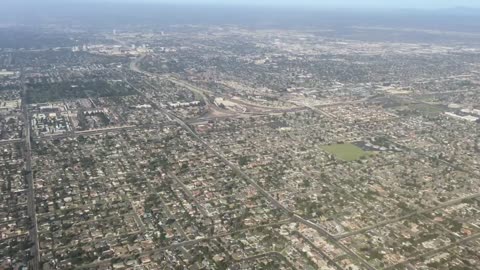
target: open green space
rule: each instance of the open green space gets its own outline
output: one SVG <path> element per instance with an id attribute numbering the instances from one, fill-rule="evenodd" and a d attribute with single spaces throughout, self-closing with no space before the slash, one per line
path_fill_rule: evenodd
<path id="1" fill-rule="evenodd" d="M 321 147 L 322 149 L 331 154 L 332 154 L 338 158 L 347 161 L 353 161 L 358 160 L 363 157 L 370 155 L 370 153 L 363 150 L 357 146 L 349 143 L 345 144 L 340 144 L 326 145 Z"/>

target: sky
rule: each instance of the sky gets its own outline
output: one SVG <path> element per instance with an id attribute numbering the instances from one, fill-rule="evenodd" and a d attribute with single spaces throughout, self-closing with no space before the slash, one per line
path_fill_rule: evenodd
<path id="1" fill-rule="evenodd" d="M 198 5 L 207 4 L 236 5 L 259 6 L 287 7 L 310 8 L 362 8 L 369 9 L 373 8 L 384 9 L 426 9 L 433 10 L 459 7 L 480 9 L 480 0 L 0 0 L 0 2 L 3 2 L 27 5 L 30 4 L 49 3 L 47 2 L 64 4 L 75 3 L 149 3 L 174 4 L 194 4 Z"/>
<path id="2" fill-rule="evenodd" d="M 162 3 L 185 4 L 221 4 L 260 5 L 283 6 L 312 7 L 345 8 L 405 8 L 428 9 L 438 9 L 460 7 L 465 7 L 480 8 L 480 0 L 97 0 L 97 1 L 120 2 L 137 2 Z M 96 0 L 87 0 L 91 2 Z"/>

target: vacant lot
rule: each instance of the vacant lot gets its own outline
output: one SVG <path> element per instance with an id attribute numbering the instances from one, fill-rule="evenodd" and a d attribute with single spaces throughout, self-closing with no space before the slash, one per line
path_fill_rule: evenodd
<path id="1" fill-rule="evenodd" d="M 366 152 L 360 148 L 352 144 L 333 144 L 335 145 L 330 145 L 322 146 L 322 149 L 334 155 L 338 158 L 347 161 L 352 161 L 357 160 L 364 156 L 368 156 L 369 154 L 370 153 Z"/>

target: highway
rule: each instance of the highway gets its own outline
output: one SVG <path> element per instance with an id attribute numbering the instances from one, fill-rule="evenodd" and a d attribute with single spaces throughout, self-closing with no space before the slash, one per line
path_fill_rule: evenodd
<path id="1" fill-rule="evenodd" d="M 152 107 L 161 111 L 171 119 L 179 124 L 183 129 L 189 133 L 199 142 L 203 145 L 210 151 L 213 153 L 225 163 L 236 173 L 243 178 L 250 184 L 252 185 L 263 195 L 276 207 L 290 214 L 290 211 L 273 198 L 271 195 L 262 188 L 254 181 L 244 173 L 235 165 L 229 161 L 219 153 L 212 148 L 192 130 L 188 124 L 187 124 L 180 118 L 154 103 L 151 103 Z M 136 64 L 134 65 L 130 65 L 131 69 L 136 72 L 140 72 L 143 74 L 147 74 L 150 76 L 155 76 L 151 74 L 144 71 L 139 70 Z M 130 84 L 137 92 L 141 96 L 148 100 L 144 93 L 136 88 Z M 137 59 L 132 62 L 136 63 L 138 61 Z"/>
<path id="2" fill-rule="evenodd" d="M 321 235 L 327 239 L 350 256 L 354 260 L 363 265 L 367 270 L 374 270 L 376 269 L 363 258 L 338 241 L 334 236 L 320 226 L 297 215 L 277 201 L 274 197 L 259 185 L 252 178 L 247 175 L 236 165 L 231 162 L 218 152 L 211 147 L 181 119 L 175 115 L 151 102 L 152 107 L 160 110 L 171 119 L 179 124 L 179 125 L 208 150 L 213 153 L 216 157 L 220 159 L 238 175 L 251 185 L 271 203 L 276 208 L 284 212 L 294 220 L 317 231 Z M 136 92 L 147 100 L 149 100 L 143 92 L 132 86 Z M 142 74 L 149 74 L 143 71 Z M 136 68 L 136 65 L 130 65 L 130 67 L 135 66 Z M 138 60 L 134 60 L 135 63 Z M 152 76 L 154 75 L 150 74 L 148 75 Z M 132 69 L 134 71 L 138 70 Z"/>
<path id="3" fill-rule="evenodd" d="M 30 120 L 28 110 L 28 105 L 26 101 L 26 94 L 27 90 L 25 86 L 23 88 L 22 103 L 22 107 L 25 126 L 24 125 L 25 133 L 24 141 L 25 147 L 24 151 L 25 169 L 25 175 L 26 181 L 28 185 L 28 196 L 27 209 L 28 213 L 31 223 L 29 232 L 30 240 L 33 244 L 30 250 L 30 254 L 32 257 L 30 263 L 30 269 L 38 270 L 40 265 L 40 251 L 38 237 L 38 233 L 36 212 L 35 189 L 33 177 L 32 164 L 31 141 L 31 131 Z"/>

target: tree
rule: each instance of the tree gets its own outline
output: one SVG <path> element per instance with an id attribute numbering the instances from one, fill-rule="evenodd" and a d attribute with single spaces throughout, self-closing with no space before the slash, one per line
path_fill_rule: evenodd
<path id="1" fill-rule="evenodd" d="M 244 166 L 248 164 L 249 162 L 249 158 L 245 156 L 243 156 L 239 158 L 239 164 L 240 166 Z"/>
<path id="2" fill-rule="evenodd" d="M 303 187 L 307 188 L 311 187 L 311 183 L 309 179 L 304 178 L 303 181 L 302 186 L 303 184 Z"/>

